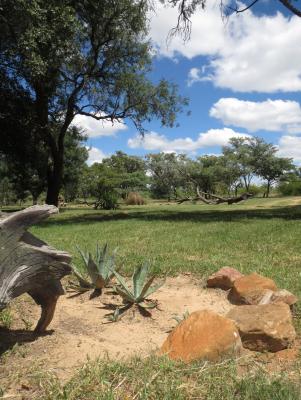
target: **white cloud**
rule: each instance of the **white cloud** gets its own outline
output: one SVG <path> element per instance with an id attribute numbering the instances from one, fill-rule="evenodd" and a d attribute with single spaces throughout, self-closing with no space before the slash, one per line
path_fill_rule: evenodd
<path id="1" fill-rule="evenodd" d="M 86 146 L 87 151 L 88 149 L 89 156 L 87 162 L 88 165 L 90 166 L 95 163 L 101 163 L 102 161 L 106 156 L 101 150 L 95 147 L 90 147 Z"/>
<path id="2" fill-rule="evenodd" d="M 145 134 L 144 139 L 137 135 L 137 136 L 128 140 L 128 146 L 131 148 L 142 148 L 148 151 L 177 152 L 195 152 L 196 150 L 209 147 L 222 146 L 226 145 L 231 137 L 247 137 L 249 135 L 236 132 L 228 127 L 223 129 L 211 129 L 204 133 L 200 133 L 198 138 L 194 140 L 190 137 L 173 139 L 171 140 L 166 137 L 155 132 L 152 132 Z"/>
<path id="3" fill-rule="evenodd" d="M 295 101 L 285 100 L 268 100 L 261 102 L 245 101 L 234 98 L 222 98 L 213 105 L 210 111 L 210 116 L 214 117 L 222 121 L 224 124 L 247 129 L 248 131 L 253 132 L 260 130 L 286 132 L 286 133 L 295 134 L 301 133 L 301 108 L 299 103 Z"/>
<path id="4" fill-rule="evenodd" d="M 295 163 L 297 164 L 301 164 L 301 137 L 300 137 L 285 135 L 280 138 L 278 145 L 279 150 L 278 151 L 278 155 L 282 157 L 288 157 L 293 158 Z"/>
<path id="5" fill-rule="evenodd" d="M 220 15 L 219 8 L 215 6 L 216 0 L 209 0 L 205 13 L 200 10 L 193 15 L 191 19 L 193 30 L 190 40 L 185 44 L 179 35 L 174 36 L 171 40 L 168 40 L 168 36 L 172 28 L 176 26 L 177 22 L 178 12 L 177 7 L 172 8 L 163 6 L 157 2 L 156 9 L 156 13 L 151 17 L 150 32 L 152 39 L 156 45 L 160 54 L 164 56 L 174 58 L 177 54 L 181 54 L 190 59 L 201 54 L 210 55 L 214 55 L 225 45 L 224 27 Z"/>
<path id="6" fill-rule="evenodd" d="M 238 15 L 232 15 L 226 23 L 222 21 L 218 5 L 220 1 L 210 0 L 205 10 L 198 10 L 192 18 L 192 29 L 191 40 L 186 43 L 178 36 L 173 39 L 167 47 L 166 38 L 171 28 L 175 27 L 177 20 L 177 9 L 163 8 L 159 6 L 156 15 L 151 20 L 151 36 L 158 48 L 159 53 L 163 56 L 174 58 L 179 54 L 189 59 L 198 56 L 209 56 L 210 58 L 206 67 L 206 75 L 200 80 L 211 80 L 215 86 L 226 88 L 241 92 L 251 91 L 272 93 L 278 91 L 301 91 L 301 54 L 299 50 L 301 39 L 301 28 L 300 19 L 296 16 L 286 17 L 280 13 L 272 16 L 266 15 L 262 16 L 254 15 L 251 10 Z M 201 69 L 201 65 L 196 65 L 195 69 Z"/>
<path id="7" fill-rule="evenodd" d="M 80 115 L 76 115 L 74 119 L 72 124 L 80 128 L 84 129 L 85 133 L 90 137 L 110 136 L 114 136 L 118 132 L 127 129 L 126 124 L 119 122 L 114 122 L 113 125 L 111 121 L 101 120 L 97 120 L 91 117 Z"/>
<path id="8" fill-rule="evenodd" d="M 190 69 L 188 74 L 187 85 L 190 86 L 197 82 L 207 81 L 212 80 L 207 76 L 206 75 L 206 68 L 204 67 L 200 68 L 192 68 Z"/>

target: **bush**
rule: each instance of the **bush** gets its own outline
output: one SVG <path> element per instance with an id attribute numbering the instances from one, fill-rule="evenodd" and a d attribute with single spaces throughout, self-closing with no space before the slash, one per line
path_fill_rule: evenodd
<path id="1" fill-rule="evenodd" d="M 128 205 L 143 205 L 145 204 L 145 200 L 144 199 L 139 193 L 135 192 L 130 192 L 125 202 Z"/>
<path id="2" fill-rule="evenodd" d="M 98 196 L 98 199 L 95 204 L 95 208 L 101 208 L 105 210 L 110 210 L 119 208 L 118 207 L 118 195 L 116 191 L 112 190 L 106 190 Z"/>
<path id="3" fill-rule="evenodd" d="M 278 188 L 280 193 L 284 196 L 296 196 L 301 195 L 301 181 L 296 180 L 296 181 L 281 183 Z"/>

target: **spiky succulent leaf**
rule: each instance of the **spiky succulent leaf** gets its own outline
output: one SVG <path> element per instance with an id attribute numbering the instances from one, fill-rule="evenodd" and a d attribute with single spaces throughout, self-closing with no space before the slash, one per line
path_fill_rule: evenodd
<path id="1" fill-rule="evenodd" d="M 97 266 L 99 264 L 101 255 L 99 243 L 97 241 L 96 248 L 96 262 Z"/>
<path id="2" fill-rule="evenodd" d="M 145 302 L 145 301 L 143 302 L 139 302 L 139 306 L 144 308 L 147 309 L 152 309 L 156 307 L 157 305 L 157 303 L 152 301 Z"/>
<path id="3" fill-rule="evenodd" d="M 76 247 L 79 252 L 81 256 L 83 261 L 84 261 L 84 265 L 86 266 L 88 265 L 89 255 L 90 254 L 86 253 L 79 248 L 80 247 L 76 245 Z"/>
<path id="4" fill-rule="evenodd" d="M 88 291 L 92 288 L 88 287 L 83 287 L 79 285 L 71 284 L 69 284 L 67 288 L 68 292 L 70 290 L 75 291 L 81 293 L 83 293 Z"/>
<path id="5" fill-rule="evenodd" d="M 99 273 L 102 276 L 106 283 L 106 285 L 110 282 L 114 275 L 115 265 L 115 256 L 117 249 L 114 250 L 112 256 L 108 257 L 107 256 L 107 251 L 108 247 L 106 243 L 101 253 L 98 246 L 98 253 L 99 255 L 97 261 L 97 265 Z"/>
<path id="6" fill-rule="evenodd" d="M 96 285 L 97 280 L 99 276 L 97 265 L 95 263 L 91 255 L 91 253 L 89 253 L 89 256 L 87 266 L 87 270 L 89 275 L 91 279 L 93 284 Z"/>
<path id="7" fill-rule="evenodd" d="M 144 282 L 144 285 L 142 289 L 139 297 L 140 297 L 142 301 L 146 296 L 146 294 L 149 289 L 155 278 L 155 276 L 154 275 L 150 277 L 147 281 L 148 282 Z"/>
<path id="8" fill-rule="evenodd" d="M 135 298 L 140 298 L 143 288 L 144 287 L 146 278 L 148 274 L 149 265 L 148 263 L 144 263 L 144 264 L 136 269 L 133 275 L 133 282 L 134 294 Z"/>
<path id="9" fill-rule="evenodd" d="M 72 264 L 72 268 L 73 272 L 76 277 L 78 281 L 80 286 L 84 288 L 88 288 L 92 286 L 90 282 L 85 278 L 81 272 L 81 271 L 76 265 Z"/>
<path id="10" fill-rule="evenodd" d="M 121 289 L 122 289 L 123 292 L 126 292 L 128 297 L 131 298 L 135 299 L 134 293 L 132 291 L 127 285 L 123 277 L 116 271 L 114 271 L 114 274 L 117 280 L 121 287 L 117 286 L 116 287 L 117 292 L 118 292 L 118 288 Z"/>
<path id="11" fill-rule="evenodd" d="M 148 288 L 148 289 L 145 293 L 143 298 L 146 298 L 155 292 L 165 284 L 165 280 L 162 282 L 161 282 L 154 286 Z"/>
<path id="12" fill-rule="evenodd" d="M 118 294 L 125 300 L 125 302 L 131 303 L 135 303 L 136 301 L 136 300 L 132 293 L 120 286 L 116 286 L 115 289 Z"/>

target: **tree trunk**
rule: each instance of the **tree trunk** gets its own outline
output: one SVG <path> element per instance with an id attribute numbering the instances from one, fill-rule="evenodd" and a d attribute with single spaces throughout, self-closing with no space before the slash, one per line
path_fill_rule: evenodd
<path id="1" fill-rule="evenodd" d="M 270 191 L 270 186 L 271 184 L 269 180 L 267 183 L 267 187 L 266 196 L 268 199 Z"/>
<path id="2" fill-rule="evenodd" d="M 64 276 L 71 272 L 70 262 L 71 258 L 68 253 L 56 250 L 26 231 L 32 225 L 46 218 L 50 215 L 57 212 L 57 208 L 51 206 L 46 205 L 42 206 L 34 206 L 13 214 L 5 215 L 0 216 L 0 310 L 4 309 L 9 303 L 13 299 L 27 292 L 42 308 L 41 317 L 36 328 L 36 332 L 44 332 L 51 321 L 54 313 L 56 302 L 59 296 L 64 293 L 60 280 Z"/>
<path id="3" fill-rule="evenodd" d="M 53 205 L 58 207 L 59 203 L 59 195 L 62 185 L 63 174 L 64 156 L 64 150 L 63 145 L 58 151 L 52 152 L 53 166 L 48 168 L 47 181 L 47 187 L 46 204 Z"/>
<path id="4" fill-rule="evenodd" d="M 38 201 L 38 196 L 37 196 L 34 194 L 32 194 L 32 199 L 33 205 L 37 205 Z"/>

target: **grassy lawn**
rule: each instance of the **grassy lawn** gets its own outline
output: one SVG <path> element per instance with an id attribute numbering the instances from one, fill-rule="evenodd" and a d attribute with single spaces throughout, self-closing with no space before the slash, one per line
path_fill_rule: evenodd
<path id="1" fill-rule="evenodd" d="M 59 249 L 67 250 L 74 255 L 74 262 L 80 262 L 74 245 L 94 251 L 96 242 L 108 242 L 111 248 L 118 246 L 119 262 L 127 273 L 143 260 L 150 260 L 156 273 L 176 275 L 181 272 L 191 272 L 200 276 L 205 276 L 225 265 L 232 266 L 246 273 L 255 271 L 275 279 L 279 287 L 289 289 L 301 298 L 301 197 L 289 198 L 253 199 L 243 204 L 229 206 L 181 205 L 153 204 L 137 207 L 123 207 L 116 211 L 97 211 L 86 208 L 73 208 L 67 209 L 32 229 L 33 233 Z M 188 365 L 171 362 L 164 358 L 151 357 L 146 359 L 133 359 L 127 362 L 101 360 L 88 363 L 64 386 L 54 378 L 34 370 L 33 375 L 39 382 L 39 389 L 33 398 L 47 400 L 63 400 L 164 399 L 177 400 L 184 399 L 221 400 L 301 400 L 301 369 L 298 361 L 293 368 L 281 373 L 267 374 L 264 367 L 253 369 L 251 365 L 247 374 L 238 373 L 237 364 L 230 360 L 217 365 L 212 365 L 202 362 Z"/>
<path id="2" fill-rule="evenodd" d="M 76 248 L 76 244 L 91 251 L 95 249 L 96 242 L 109 243 L 111 249 L 118 246 L 118 262 L 124 266 L 126 272 L 130 273 L 135 266 L 145 260 L 150 260 L 155 272 L 159 274 L 176 274 L 180 272 L 191 272 L 202 275 L 206 275 L 225 265 L 232 266 L 246 273 L 255 271 L 273 278 L 280 287 L 294 291 L 297 295 L 301 296 L 301 249 L 300 245 L 301 231 L 301 198 L 253 199 L 243 204 L 230 206 L 226 205 L 213 206 L 201 205 L 153 204 L 135 207 L 124 207 L 115 211 L 96 211 L 92 209 L 67 209 L 40 225 L 33 228 L 32 232 L 57 248 L 69 251 L 74 257 L 74 263 L 80 263 Z"/>

